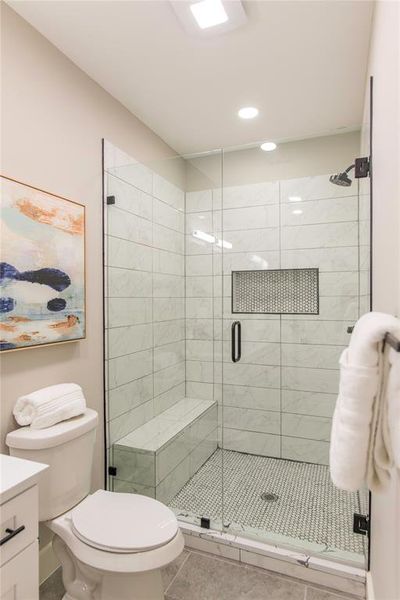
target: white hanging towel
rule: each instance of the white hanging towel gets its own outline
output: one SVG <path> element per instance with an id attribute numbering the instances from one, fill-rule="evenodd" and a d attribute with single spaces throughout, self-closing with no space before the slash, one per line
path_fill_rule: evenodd
<path id="1" fill-rule="evenodd" d="M 13 410 L 14 417 L 19 425 L 25 426 L 29 425 L 33 428 L 38 429 L 49 427 L 57 423 L 79 415 L 84 413 L 86 409 L 86 401 L 80 386 L 73 383 L 64 383 L 46 387 L 21 397 L 17 400 Z"/>
<path id="2" fill-rule="evenodd" d="M 357 491 L 365 482 L 372 491 L 380 491 L 388 484 L 393 466 L 400 466 L 400 443 L 398 439 L 400 432 L 400 375 L 398 371 L 400 366 L 397 354 L 387 344 L 382 354 L 383 342 L 386 331 L 400 337 L 400 320 L 384 313 L 373 312 L 363 315 L 355 325 L 348 348 L 343 351 L 340 360 L 340 378 L 339 393 L 333 418 L 330 449 L 330 470 L 333 483 L 339 488 L 350 491 Z"/>

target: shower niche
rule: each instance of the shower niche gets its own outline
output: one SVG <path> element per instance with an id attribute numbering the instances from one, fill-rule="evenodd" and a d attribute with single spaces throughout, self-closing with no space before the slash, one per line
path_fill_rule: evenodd
<path id="1" fill-rule="evenodd" d="M 319 314 L 319 300 L 318 285 L 319 279 L 318 268 L 310 269 L 287 269 L 240 271 L 232 271 L 232 313 L 301 314 Z"/>

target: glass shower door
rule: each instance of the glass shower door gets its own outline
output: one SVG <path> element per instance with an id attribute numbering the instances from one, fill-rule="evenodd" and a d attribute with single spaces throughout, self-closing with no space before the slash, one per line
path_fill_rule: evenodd
<path id="1" fill-rule="evenodd" d="M 338 360 L 349 339 L 347 331 L 359 317 L 362 305 L 360 282 L 360 208 L 357 179 L 347 188 L 334 186 L 329 180 L 329 173 L 293 175 L 290 166 L 260 170 L 255 148 L 224 153 L 224 187 L 218 234 L 221 241 L 221 262 L 223 339 L 221 348 L 222 395 L 220 413 L 223 474 L 223 521 L 226 531 L 318 555 L 329 551 L 331 559 L 364 565 L 366 540 L 363 536 L 353 533 L 353 514 L 363 512 L 366 494 L 344 492 L 334 487 L 329 476 L 329 444 L 332 416 L 336 400 L 339 379 Z"/>

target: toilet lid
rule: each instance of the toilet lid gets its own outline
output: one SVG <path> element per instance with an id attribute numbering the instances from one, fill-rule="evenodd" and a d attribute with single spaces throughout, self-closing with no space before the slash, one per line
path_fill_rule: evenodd
<path id="1" fill-rule="evenodd" d="M 88 545 L 111 552 L 140 552 L 159 547 L 169 542 L 177 534 L 178 526 L 175 514 L 167 507 L 160 502 L 145 496 L 134 494 L 110 492 L 99 490 L 85 499 L 71 512 L 72 528 L 76 536 Z"/>

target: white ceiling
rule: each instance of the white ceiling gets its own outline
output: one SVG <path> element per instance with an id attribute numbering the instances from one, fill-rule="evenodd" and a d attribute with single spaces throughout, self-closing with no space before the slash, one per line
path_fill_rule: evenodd
<path id="1" fill-rule="evenodd" d="M 249 21 L 241 29 L 214 37 L 191 37 L 184 31 L 168 1 L 68 0 L 8 0 L 12 7 L 89 75 L 180 153 L 189 153 L 268 140 L 278 141 L 342 132 L 359 127 L 361 120 L 372 10 L 372 2 L 331 0 L 255 1 L 243 2 Z M 258 107 L 261 114 L 253 121 L 241 121 L 236 115 L 238 108 L 250 105 Z"/>

